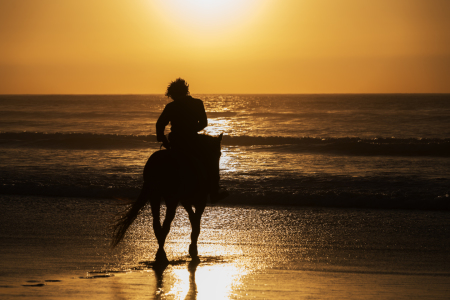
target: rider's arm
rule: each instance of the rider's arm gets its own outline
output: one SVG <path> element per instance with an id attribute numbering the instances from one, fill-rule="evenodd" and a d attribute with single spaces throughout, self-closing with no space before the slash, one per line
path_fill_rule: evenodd
<path id="1" fill-rule="evenodd" d="M 201 107 L 199 110 L 199 115 L 198 126 L 197 131 L 200 131 L 204 129 L 208 125 L 206 112 L 202 101 L 201 103 Z"/>

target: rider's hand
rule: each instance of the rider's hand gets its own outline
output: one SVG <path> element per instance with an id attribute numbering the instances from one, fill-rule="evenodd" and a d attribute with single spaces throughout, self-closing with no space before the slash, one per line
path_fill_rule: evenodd
<path id="1" fill-rule="evenodd" d="M 164 141 L 163 140 L 162 144 L 166 149 L 170 149 L 171 148 L 170 144 L 168 140 Z"/>
<path id="2" fill-rule="evenodd" d="M 172 148 L 170 146 L 170 142 L 168 140 L 166 136 L 163 136 L 165 137 L 161 138 L 162 145 L 167 149 L 168 149 Z"/>
<path id="3" fill-rule="evenodd" d="M 170 147 L 170 143 L 165 135 L 160 135 L 162 136 L 157 136 L 157 140 L 158 142 L 162 142 L 162 146 L 163 146 L 167 149 L 168 149 L 172 148 Z"/>

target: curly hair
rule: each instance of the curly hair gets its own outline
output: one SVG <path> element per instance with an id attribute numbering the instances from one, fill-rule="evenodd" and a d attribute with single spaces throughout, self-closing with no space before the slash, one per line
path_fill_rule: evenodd
<path id="1" fill-rule="evenodd" d="M 173 98 L 174 97 L 181 97 L 188 96 L 189 94 L 189 86 L 184 79 L 180 78 L 175 79 L 177 80 L 171 82 L 168 86 L 166 91 L 165 96 Z"/>

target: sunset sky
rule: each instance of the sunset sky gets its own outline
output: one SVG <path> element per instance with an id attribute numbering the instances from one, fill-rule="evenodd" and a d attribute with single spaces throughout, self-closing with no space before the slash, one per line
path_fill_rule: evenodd
<path id="1" fill-rule="evenodd" d="M 178 77 L 186 78 L 194 93 L 450 93 L 450 0 L 226 0 L 21 0 L 0 0 L 0 94 L 162 94 L 170 81 Z"/>

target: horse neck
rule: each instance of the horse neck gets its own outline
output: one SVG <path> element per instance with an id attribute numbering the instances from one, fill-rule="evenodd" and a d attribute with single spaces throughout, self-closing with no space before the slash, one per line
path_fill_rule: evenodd
<path id="1" fill-rule="evenodd" d="M 217 144 L 219 143 L 218 138 L 212 136 L 206 135 L 201 135 L 199 141 L 200 147 L 201 147 L 207 150 L 208 151 L 213 150 L 218 146 Z"/>

